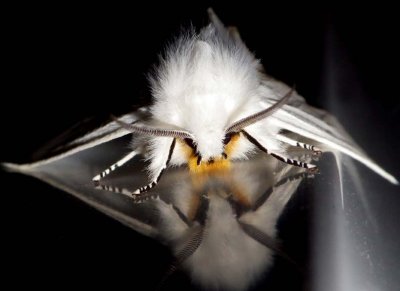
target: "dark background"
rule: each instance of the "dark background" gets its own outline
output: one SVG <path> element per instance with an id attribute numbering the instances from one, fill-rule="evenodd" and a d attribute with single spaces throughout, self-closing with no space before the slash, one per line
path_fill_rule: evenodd
<path id="1" fill-rule="evenodd" d="M 295 84 L 298 91 L 314 106 L 332 109 L 358 143 L 377 161 L 399 178 L 399 154 L 400 144 L 398 118 L 400 111 L 398 87 L 398 47 L 395 43 L 399 34 L 396 10 L 390 7 L 342 6 L 311 7 L 287 5 L 272 6 L 228 5 L 212 3 L 188 4 L 181 6 L 124 7 L 95 4 L 91 6 L 71 5 L 17 5 L 3 8 L 2 58 L 1 141 L 0 161 L 24 162 L 29 160 L 32 153 L 47 141 L 86 117 L 101 116 L 125 111 L 149 98 L 146 74 L 170 40 L 191 23 L 198 28 L 207 23 L 206 8 L 212 5 L 224 24 L 237 26 L 246 44 L 262 61 L 269 74 L 290 84 Z M 31 178 L 19 175 L 0 173 L 2 186 L 2 266 L 7 270 L 6 275 L 19 274 L 21 280 L 13 281 L 14 285 L 25 284 L 53 287 L 48 278 L 58 279 L 58 284 L 78 285 L 78 280 L 83 278 L 91 286 L 102 286 L 107 283 L 129 284 L 132 288 L 143 282 L 152 285 L 144 274 L 162 274 L 170 259 L 167 249 L 108 218 L 66 194 Z M 284 217 L 282 235 L 294 231 L 307 233 L 308 221 L 303 212 L 294 208 Z M 186 285 L 185 277 L 178 275 L 172 279 L 171 286 L 181 279 Z M 297 219 L 297 230 L 290 229 L 289 222 Z"/>

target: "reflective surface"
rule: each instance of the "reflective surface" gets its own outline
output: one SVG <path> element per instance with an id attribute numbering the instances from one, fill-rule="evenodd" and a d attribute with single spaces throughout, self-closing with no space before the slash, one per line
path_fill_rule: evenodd
<path id="1" fill-rule="evenodd" d="M 144 235 L 156 240 L 168 247 L 172 255 L 161 274 L 154 276 L 153 285 L 166 289 L 177 273 L 184 273 L 199 289 L 212 290 L 244 290 L 277 284 L 269 276 L 274 273 L 275 262 L 289 277 L 300 278 L 303 285 L 316 290 L 376 290 L 387 284 L 394 284 L 399 278 L 389 275 L 398 263 L 394 258 L 384 257 L 387 253 L 386 244 L 394 243 L 386 224 L 394 221 L 378 219 L 370 202 L 372 189 L 366 190 L 352 161 L 337 154 L 339 167 L 346 178 L 341 181 L 336 168 L 335 154 L 325 153 L 317 162 L 322 172 L 314 177 L 309 175 L 302 169 L 284 164 L 269 156 L 259 155 L 249 161 L 233 163 L 232 170 L 193 176 L 185 168 L 169 169 L 155 189 L 144 195 L 139 204 L 128 197 L 100 189 L 91 183 L 93 175 L 124 154 L 129 137 L 125 137 L 41 166 L 21 171 L 40 179 L 74 195 L 83 201 Z M 288 252 L 285 248 L 297 242 L 286 242 L 279 236 L 280 218 L 282 214 L 305 206 L 309 209 L 302 215 L 311 215 L 310 222 L 311 232 L 308 237 L 298 237 L 299 245 L 309 243 L 310 257 Z M 116 187 L 133 190 L 147 182 L 143 161 L 136 160 L 112 174 L 102 182 L 111 189 Z M 286 210 L 288 202 L 295 197 L 306 195 L 313 199 L 311 205 L 297 204 Z M 311 159 L 302 151 L 291 151 L 293 156 Z M 380 280 L 385 273 L 385 281 Z M 150 247 L 146 252 L 153 252 Z"/>
<path id="2" fill-rule="evenodd" d="M 208 174 L 191 176 L 185 168 L 169 169 L 155 189 L 143 195 L 142 201 L 138 203 L 123 195 L 102 190 L 91 183 L 91 177 L 124 151 L 123 140 L 114 141 L 32 169 L 25 173 L 34 176 L 68 192 L 97 209 L 127 225 L 142 234 L 157 240 L 169 247 L 175 258 L 165 270 L 165 274 L 158 279 L 159 288 L 168 283 L 169 277 L 173 276 L 176 270 L 182 269 L 198 287 L 213 290 L 246 290 L 251 286 L 257 285 L 274 264 L 274 256 L 279 256 L 287 267 L 296 273 L 301 273 L 301 267 L 284 250 L 277 234 L 277 226 L 278 220 L 288 202 L 295 193 L 303 179 L 308 176 L 302 169 L 282 164 L 278 160 L 261 154 L 250 161 L 235 163 L 230 171 L 215 172 Z M 131 165 L 120 169 L 105 179 L 103 183 L 111 189 L 117 187 L 133 190 L 147 181 L 142 162 L 136 159 Z M 305 153 L 297 152 L 299 156 Z"/>

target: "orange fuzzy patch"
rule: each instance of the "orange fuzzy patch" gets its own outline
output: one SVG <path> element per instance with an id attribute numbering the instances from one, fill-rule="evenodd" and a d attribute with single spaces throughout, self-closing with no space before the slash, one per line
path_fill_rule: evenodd
<path id="1" fill-rule="evenodd" d="M 240 134 L 238 133 L 233 135 L 230 141 L 225 147 L 225 152 L 228 156 L 229 157 L 231 155 L 235 148 L 238 140 L 240 139 Z"/>
<path id="2" fill-rule="evenodd" d="M 228 158 L 226 159 L 222 157 L 215 159 L 213 163 L 209 163 L 206 161 L 202 161 L 198 166 L 197 162 L 198 158 L 195 154 L 192 148 L 189 147 L 185 142 L 181 141 L 180 142 L 187 158 L 187 161 L 190 172 L 198 174 L 214 172 L 228 170 L 230 167 L 230 160 L 229 158 L 235 147 L 237 141 L 240 137 L 239 133 L 232 136 L 232 137 L 229 143 L 225 147 L 225 152 Z"/>

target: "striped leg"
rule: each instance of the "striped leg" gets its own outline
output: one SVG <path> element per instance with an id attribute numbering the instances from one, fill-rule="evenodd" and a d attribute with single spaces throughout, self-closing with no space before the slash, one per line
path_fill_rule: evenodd
<path id="1" fill-rule="evenodd" d="M 279 160 L 288 164 L 308 169 L 310 172 L 314 173 L 318 171 L 318 169 L 316 165 L 310 164 L 296 160 L 285 157 L 275 153 L 269 151 L 247 132 L 243 130 L 241 131 L 248 140 L 256 146 L 262 151 L 274 157 Z"/>
<path id="2" fill-rule="evenodd" d="M 126 188 L 122 188 L 108 185 L 104 185 L 100 184 L 96 186 L 96 190 L 97 189 L 108 191 L 114 193 L 120 194 L 130 197 L 128 198 L 132 198 L 132 192 Z M 134 197 L 133 202 L 139 204 L 146 201 L 151 200 L 159 199 L 159 195 L 158 194 L 156 195 L 140 195 L 138 198 Z"/>
<path id="3" fill-rule="evenodd" d="M 271 151 L 269 154 L 279 160 L 288 164 L 304 168 L 308 169 L 312 173 L 314 173 L 318 171 L 317 166 L 312 164 L 310 164 L 293 159 L 288 158 L 275 153 L 271 153 Z"/>
<path id="4" fill-rule="evenodd" d="M 174 138 L 172 142 L 169 150 L 168 157 L 165 164 L 159 171 L 155 179 L 150 183 L 144 186 L 139 188 L 133 192 L 130 195 L 134 197 L 141 194 L 155 187 L 158 183 L 163 173 L 168 166 L 172 156 L 175 146 L 176 142 L 176 138 Z"/>
<path id="5" fill-rule="evenodd" d="M 99 174 L 94 177 L 93 177 L 92 181 L 96 183 L 96 184 L 102 179 L 113 171 L 119 167 L 120 167 L 126 163 L 138 154 L 141 153 L 135 150 L 134 150 L 112 165 L 108 168 L 103 171 Z"/>
<path id="6" fill-rule="evenodd" d="M 319 155 L 322 154 L 322 150 L 317 147 L 313 145 L 302 143 L 292 139 L 280 134 L 278 134 L 277 137 L 279 140 L 284 142 L 292 146 L 299 147 L 309 150 L 312 150 L 315 155 Z"/>
<path id="7" fill-rule="evenodd" d="M 100 184 L 96 186 L 96 189 L 99 189 L 115 193 L 125 195 L 131 197 L 131 191 L 125 188 L 121 188 L 107 185 Z"/>

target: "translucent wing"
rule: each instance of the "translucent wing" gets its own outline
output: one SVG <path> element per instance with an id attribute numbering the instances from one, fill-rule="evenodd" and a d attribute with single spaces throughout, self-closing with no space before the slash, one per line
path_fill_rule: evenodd
<path id="1" fill-rule="evenodd" d="M 338 151 L 349 156 L 362 163 L 389 181 L 394 184 L 398 184 L 397 179 L 373 161 L 367 155 L 352 139 L 333 116 L 325 111 L 318 109 L 306 104 L 302 96 L 296 95 L 293 102 L 285 106 L 270 117 L 271 122 L 282 128 L 310 139 L 317 141 L 325 146 L 325 150 L 332 151 Z M 265 86 L 273 89 L 280 97 L 283 92 L 287 92 L 289 87 L 280 82 L 270 78 L 265 81 Z"/>
<path id="2" fill-rule="evenodd" d="M 91 120 L 87 120 L 71 128 L 53 140 L 37 151 L 34 155 L 34 161 L 31 163 L 18 166 L 10 163 L 3 163 L 5 167 L 10 169 L 23 167 L 23 168 L 28 170 L 29 168 L 44 165 L 61 159 L 88 149 L 127 135 L 132 132 L 120 127 L 115 121 L 108 120 L 105 124 L 99 125 Z M 132 123 L 138 120 L 142 120 L 148 116 L 147 107 L 142 107 L 135 111 L 121 116 L 118 119 L 127 123 Z"/>

